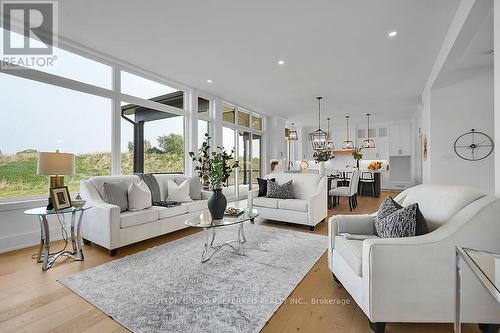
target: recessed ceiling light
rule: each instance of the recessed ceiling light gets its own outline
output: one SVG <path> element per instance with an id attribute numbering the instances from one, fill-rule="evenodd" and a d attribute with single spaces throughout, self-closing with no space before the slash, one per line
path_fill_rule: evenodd
<path id="1" fill-rule="evenodd" d="M 213 82 L 210 78 L 209 80 L 208 78 L 207 83 L 212 83 Z"/>
<path id="2" fill-rule="evenodd" d="M 397 31 L 393 31 L 389 33 L 388 34 L 389 37 L 394 37 L 398 34 Z"/>
<path id="3" fill-rule="evenodd" d="M 278 65 L 283 65 L 286 63 L 282 60 L 279 60 L 278 63 Z"/>

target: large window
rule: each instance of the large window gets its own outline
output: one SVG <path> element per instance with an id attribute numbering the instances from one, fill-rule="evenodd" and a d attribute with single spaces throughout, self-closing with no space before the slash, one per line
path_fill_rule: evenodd
<path id="1" fill-rule="evenodd" d="M 232 129 L 227 127 L 223 127 L 223 147 L 229 155 L 231 151 L 231 150 L 235 149 L 235 131 Z M 231 196 L 232 196 L 236 194 L 236 187 L 235 189 L 236 180 L 235 171 L 233 171 L 230 177 L 227 182 L 226 186 L 228 187 L 227 193 Z"/>
<path id="2" fill-rule="evenodd" d="M 224 104 L 223 106 L 222 117 L 223 122 L 233 124 L 235 123 L 236 111 L 235 107 L 227 104 Z"/>
<path id="3" fill-rule="evenodd" d="M 208 121 L 200 119 L 198 119 L 198 128 L 197 143 L 197 147 L 199 150 L 205 140 L 205 135 L 207 132 L 209 136 L 211 135 L 210 130 L 210 125 Z"/>
<path id="4" fill-rule="evenodd" d="M 184 117 L 177 115 L 140 106 L 122 103 L 121 111 L 122 115 L 121 160 L 121 164 L 122 174 L 141 173 L 183 173 L 184 169 Z"/>
<path id="5" fill-rule="evenodd" d="M 135 75 L 125 71 L 121 71 L 121 89 L 123 93 L 141 98 L 146 99 L 162 104 L 182 109 L 184 108 L 184 92 L 182 91 L 154 81 Z"/>
<path id="6" fill-rule="evenodd" d="M 79 191 L 79 180 L 98 175 L 109 175 L 111 171 L 111 101 L 107 99 L 6 74 L 0 73 L 0 100 L 1 110 L 0 133 L 0 198 L 48 194 L 48 176 L 37 176 L 37 151 L 53 151 L 76 153 L 76 176 L 66 177 L 66 183 L 72 191 Z"/>
<path id="7" fill-rule="evenodd" d="M 257 178 L 261 178 L 262 176 L 261 172 L 262 152 L 262 138 L 260 135 L 254 134 L 252 136 L 252 156 L 251 160 L 252 176 L 252 184 L 258 185 Z"/>
<path id="8" fill-rule="evenodd" d="M 250 157 L 250 139 L 251 135 L 249 132 L 241 131 L 238 134 L 238 159 L 239 163 L 238 174 L 238 179 L 239 195 L 243 195 L 247 193 L 249 189 L 250 185 L 251 170 Z"/>

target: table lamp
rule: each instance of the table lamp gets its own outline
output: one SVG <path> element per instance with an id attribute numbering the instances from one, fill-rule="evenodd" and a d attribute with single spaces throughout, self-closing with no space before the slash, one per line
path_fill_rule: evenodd
<path id="1" fill-rule="evenodd" d="M 75 175 L 75 155 L 71 153 L 61 153 L 57 150 L 56 152 L 38 152 L 37 174 L 40 175 L 50 176 L 50 188 L 55 188 L 64 186 L 64 175 Z M 49 204 L 46 209 L 52 209 L 52 203 L 49 196 Z"/>

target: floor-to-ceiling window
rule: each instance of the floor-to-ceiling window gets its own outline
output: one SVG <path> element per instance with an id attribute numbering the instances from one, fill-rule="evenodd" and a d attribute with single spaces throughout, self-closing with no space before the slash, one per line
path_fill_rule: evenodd
<path id="1" fill-rule="evenodd" d="M 222 137 L 223 147 L 225 151 L 229 154 L 233 150 L 235 150 L 235 130 L 231 128 L 224 126 L 222 132 Z M 227 189 L 224 192 L 227 196 L 232 197 L 236 196 L 236 187 L 235 189 L 236 181 L 236 172 L 232 171 L 231 175 L 226 184 Z"/>
<path id="2" fill-rule="evenodd" d="M 250 139 L 251 137 L 251 133 L 246 131 L 238 131 L 238 159 L 239 163 L 238 174 L 238 195 L 245 195 L 248 191 L 250 187 L 251 167 L 250 159 L 251 147 Z"/>

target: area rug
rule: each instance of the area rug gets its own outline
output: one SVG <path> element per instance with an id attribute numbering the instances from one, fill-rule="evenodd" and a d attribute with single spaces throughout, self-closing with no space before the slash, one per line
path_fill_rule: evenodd
<path id="1" fill-rule="evenodd" d="M 130 330 L 136 332 L 259 332 L 272 315 L 327 249 L 327 237 L 310 233 L 263 226 L 256 224 L 246 224 L 245 231 L 247 242 L 244 246 L 245 256 L 234 254 L 228 247 L 218 252 L 208 263 L 199 263 L 205 237 L 201 232 L 87 270 L 59 280 L 64 285 Z M 217 242 L 235 238 L 237 229 L 232 226 L 217 229 Z"/>

